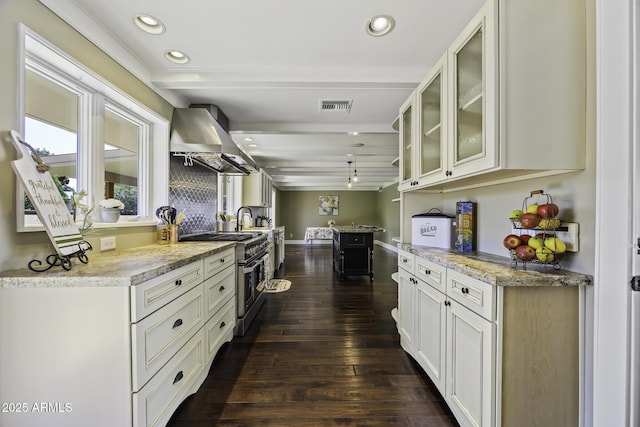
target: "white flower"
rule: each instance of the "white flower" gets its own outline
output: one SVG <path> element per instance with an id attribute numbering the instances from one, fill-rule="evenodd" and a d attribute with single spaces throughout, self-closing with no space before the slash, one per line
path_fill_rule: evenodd
<path id="1" fill-rule="evenodd" d="M 329 220 L 328 223 L 329 226 L 331 226 L 335 225 L 335 220 Z"/>
<path id="2" fill-rule="evenodd" d="M 119 200 L 112 198 L 108 199 L 102 200 L 98 203 L 100 207 L 107 208 L 115 208 L 122 209 L 124 208 L 124 204 Z"/>

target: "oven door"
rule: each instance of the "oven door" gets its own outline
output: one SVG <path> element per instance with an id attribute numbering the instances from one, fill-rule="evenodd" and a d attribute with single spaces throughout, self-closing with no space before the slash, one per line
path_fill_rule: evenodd
<path id="1" fill-rule="evenodd" d="M 242 317 L 258 297 L 259 293 L 263 291 L 268 275 L 269 266 L 268 265 L 269 259 L 268 252 L 261 257 L 257 258 L 246 265 L 242 267 L 242 291 L 238 294 L 242 299 L 238 301 L 239 303 L 239 317 Z"/>

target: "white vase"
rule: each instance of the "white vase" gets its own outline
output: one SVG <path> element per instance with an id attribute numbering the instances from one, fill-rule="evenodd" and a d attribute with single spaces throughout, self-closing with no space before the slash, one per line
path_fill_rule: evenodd
<path id="1" fill-rule="evenodd" d="M 118 208 L 107 208 L 101 207 L 101 218 L 102 222 L 107 223 L 114 223 L 118 222 L 120 215 L 120 209 Z"/>

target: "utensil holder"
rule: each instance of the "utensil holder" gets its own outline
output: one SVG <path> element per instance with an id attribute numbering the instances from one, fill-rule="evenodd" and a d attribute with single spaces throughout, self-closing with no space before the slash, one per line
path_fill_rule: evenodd
<path id="1" fill-rule="evenodd" d="M 178 242 L 179 226 L 175 224 L 168 225 L 169 229 L 169 243 L 174 244 Z"/>

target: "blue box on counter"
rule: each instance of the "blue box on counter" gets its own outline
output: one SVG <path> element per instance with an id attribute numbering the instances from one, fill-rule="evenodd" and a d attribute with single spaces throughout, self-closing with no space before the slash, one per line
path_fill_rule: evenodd
<path id="1" fill-rule="evenodd" d="M 476 203 L 469 201 L 461 201 L 456 203 L 456 232 L 455 249 L 461 251 L 471 251 L 475 250 L 475 229 Z"/>

